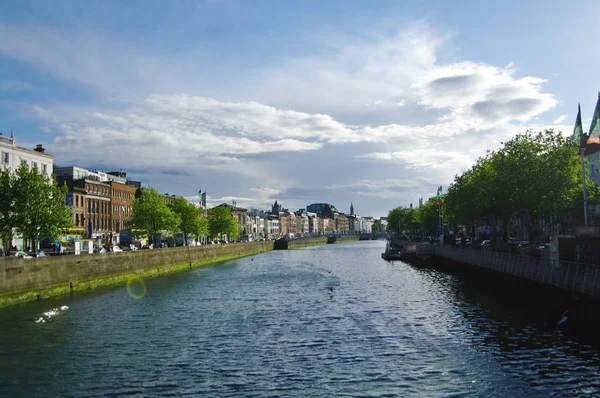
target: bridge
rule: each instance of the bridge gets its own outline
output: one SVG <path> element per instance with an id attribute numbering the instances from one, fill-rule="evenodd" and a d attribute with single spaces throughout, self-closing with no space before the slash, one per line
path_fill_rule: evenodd
<path id="1" fill-rule="evenodd" d="M 360 240 L 373 240 L 382 239 L 386 238 L 386 234 L 380 233 L 359 233 L 352 232 L 348 233 L 337 233 L 315 234 L 304 234 L 304 238 L 310 237 L 314 238 L 319 237 L 325 237 L 334 236 L 338 238 L 347 238 L 356 237 Z"/>

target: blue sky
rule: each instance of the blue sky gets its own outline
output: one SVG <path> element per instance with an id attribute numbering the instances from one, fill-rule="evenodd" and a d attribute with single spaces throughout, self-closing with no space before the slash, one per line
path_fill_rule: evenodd
<path id="1" fill-rule="evenodd" d="M 0 2 L 0 132 L 7 134 L 14 129 L 20 147 L 44 143 L 59 165 L 76 165 L 105 170 L 120 169 L 163 192 L 193 197 L 199 189 L 207 190 L 211 204 L 236 199 L 239 205 L 263 208 L 276 199 L 293 210 L 314 202 L 330 202 L 347 212 L 351 201 L 360 215 L 383 216 L 393 207 L 417 202 L 419 196 L 433 196 L 438 185 L 446 186 L 478 157 L 521 131 L 551 127 L 571 133 L 578 102 L 587 128 L 600 86 L 596 71 L 600 61 L 593 25 L 600 8 L 598 1 L 506 1 L 502 2 L 460 1 L 298 1 L 199 1 L 103 1 L 8 1 Z"/>

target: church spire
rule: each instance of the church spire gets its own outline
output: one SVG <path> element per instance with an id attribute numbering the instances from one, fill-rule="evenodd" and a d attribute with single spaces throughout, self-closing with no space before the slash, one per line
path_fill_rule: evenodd
<path id="1" fill-rule="evenodd" d="M 354 209 L 353 204 L 351 201 L 350 211 L 350 215 L 354 215 Z"/>

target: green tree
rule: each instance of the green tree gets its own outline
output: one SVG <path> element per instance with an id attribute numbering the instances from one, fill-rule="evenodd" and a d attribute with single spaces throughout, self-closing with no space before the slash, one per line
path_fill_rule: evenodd
<path id="1" fill-rule="evenodd" d="M 143 231 L 155 244 L 158 235 L 163 231 L 173 231 L 177 230 L 180 223 L 179 217 L 167 205 L 163 196 L 158 193 L 154 188 L 143 189 L 140 197 L 134 199 L 132 207 L 132 213 L 131 224 L 133 228 Z"/>
<path id="2" fill-rule="evenodd" d="M 432 197 L 420 207 L 416 211 L 415 218 L 420 226 L 422 234 L 430 236 L 435 236 L 439 223 L 439 208 L 436 197 Z"/>
<path id="3" fill-rule="evenodd" d="M 378 223 L 373 223 L 372 228 L 372 233 L 375 234 L 379 234 L 381 232 L 380 229 L 380 224 Z"/>
<path id="4" fill-rule="evenodd" d="M 400 206 L 390 211 L 387 218 L 388 222 L 387 229 L 389 233 L 403 235 L 405 234 L 414 235 L 418 233 L 420 224 L 417 213 L 417 210 L 411 207 L 404 207 Z"/>
<path id="5" fill-rule="evenodd" d="M 187 245 L 187 236 L 190 234 L 198 239 L 208 234 L 208 222 L 204 216 L 204 210 L 198 208 L 193 204 L 189 203 L 185 198 L 178 198 L 168 207 L 178 216 L 179 220 L 178 228 L 186 238 L 184 239 L 185 243 L 183 244 Z"/>
<path id="6" fill-rule="evenodd" d="M 488 151 L 485 156 L 477 160 L 474 166 L 461 175 L 457 175 L 454 182 L 448 190 L 447 203 L 448 214 L 456 222 L 463 225 L 475 226 L 482 222 L 486 223 L 492 218 L 503 223 L 504 227 L 503 235 L 507 234 L 508 221 L 525 213 L 532 219 L 550 219 L 554 216 L 575 215 L 579 217 L 583 213 L 580 159 L 576 148 L 569 144 L 569 139 L 552 130 L 536 133 L 529 131 L 503 143 L 503 147 L 495 151 Z M 588 179 L 587 184 L 591 202 L 597 200 L 599 193 L 592 181 Z"/>
<path id="7" fill-rule="evenodd" d="M 233 216 L 231 210 L 228 206 L 217 206 L 208 210 L 208 225 L 211 238 L 216 238 L 222 235 L 227 235 L 231 239 L 237 238 L 238 230 L 237 222 Z"/>
<path id="8" fill-rule="evenodd" d="M 14 199 L 14 182 L 15 180 L 8 169 L 0 170 L 0 239 L 3 243 L 4 252 L 9 248 L 15 226 Z"/>
<path id="9" fill-rule="evenodd" d="M 206 216 L 206 211 L 201 208 L 197 209 L 199 220 L 195 230 L 191 233 L 199 240 L 204 237 L 209 235 L 209 222 Z"/>
<path id="10" fill-rule="evenodd" d="M 14 211 L 14 224 L 16 231 L 24 237 L 25 245 L 35 249 L 41 236 L 48 236 L 55 237 L 63 230 L 72 226 L 72 217 L 70 208 L 64 203 L 67 191 L 67 186 L 60 187 L 42 174 L 35 168 L 30 169 L 25 165 L 21 165 L 13 177 L 12 190 L 14 197 L 13 207 Z"/>

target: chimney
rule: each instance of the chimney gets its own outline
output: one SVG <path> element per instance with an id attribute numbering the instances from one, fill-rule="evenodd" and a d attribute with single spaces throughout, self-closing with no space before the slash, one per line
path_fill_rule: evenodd
<path id="1" fill-rule="evenodd" d="M 45 148 L 43 148 L 42 144 L 37 144 L 35 149 L 33 150 L 41 153 L 44 153 L 45 152 Z"/>

